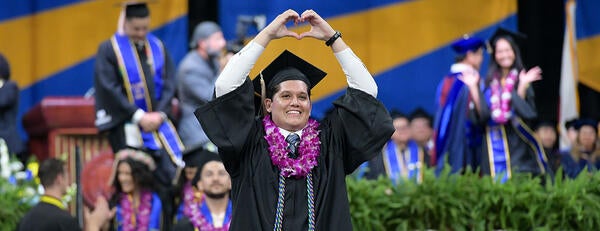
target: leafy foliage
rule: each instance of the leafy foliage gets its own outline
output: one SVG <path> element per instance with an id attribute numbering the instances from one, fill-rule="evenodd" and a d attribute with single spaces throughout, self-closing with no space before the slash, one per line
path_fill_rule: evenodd
<path id="1" fill-rule="evenodd" d="M 537 178 L 526 175 L 513 175 L 511 180 L 504 184 L 496 183 L 488 176 L 481 177 L 478 173 L 468 173 L 461 175 L 444 172 L 437 178 L 432 170 L 427 170 L 422 184 L 417 184 L 412 181 L 404 181 L 395 186 L 387 179 L 383 178 L 374 181 L 360 180 L 348 177 L 347 182 L 352 220 L 355 230 L 424 230 L 428 229 L 447 230 L 494 230 L 498 229 L 511 230 L 592 230 L 600 226 L 600 178 L 600 174 L 592 175 L 585 173 L 574 179 L 563 179 L 561 171 L 555 176 L 556 180 Z"/>

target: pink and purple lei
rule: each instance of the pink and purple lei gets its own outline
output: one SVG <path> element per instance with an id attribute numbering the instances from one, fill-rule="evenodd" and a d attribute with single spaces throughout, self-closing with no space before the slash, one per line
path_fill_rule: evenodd
<path id="1" fill-rule="evenodd" d="M 132 204 L 132 197 L 128 194 L 122 193 L 120 200 L 120 205 L 123 212 L 122 231 L 136 231 L 134 230 L 143 231 L 149 230 L 150 216 L 152 204 L 152 193 L 147 190 L 142 190 L 140 193 L 140 203 L 136 212 Z"/>
<path id="2" fill-rule="evenodd" d="M 512 96 L 511 93 L 517 80 L 517 71 L 513 69 L 509 73 L 505 81 L 504 86 L 502 86 L 498 77 L 497 77 L 492 80 L 490 85 L 491 91 L 490 101 L 491 105 L 491 116 L 494 122 L 501 124 L 506 123 L 512 116 L 511 107 L 510 105 Z"/>
<path id="3" fill-rule="evenodd" d="M 223 226 L 219 228 L 215 228 L 213 225 L 208 222 L 202 213 L 199 208 L 201 204 L 204 199 L 204 195 L 198 199 L 194 196 L 195 194 L 194 190 L 189 181 L 184 187 L 184 205 L 183 214 L 188 218 L 195 228 L 201 231 L 225 231 L 229 229 L 229 223 L 223 224 Z"/>
<path id="4" fill-rule="evenodd" d="M 287 144 L 284 137 L 279 131 L 279 129 L 271 119 L 269 115 L 266 115 L 263 119 L 263 124 L 266 134 L 264 137 L 269 145 L 269 151 L 272 163 L 280 169 L 281 173 L 284 177 L 290 177 L 301 178 L 306 177 L 317 164 L 317 159 L 320 154 L 320 145 L 319 132 L 318 128 L 319 124 L 315 119 L 309 119 L 307 126 L 302 131 L 302 137 L 298 148 L 299 156 L 296 160 L 287 156 L 288 152 L 286 148 Z"/>

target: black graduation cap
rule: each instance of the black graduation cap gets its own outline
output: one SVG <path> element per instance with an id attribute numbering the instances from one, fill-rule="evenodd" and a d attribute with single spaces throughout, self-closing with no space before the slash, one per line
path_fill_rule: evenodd
<path id="1" fill-rule="evenodd" d="M 217 159 L 219 158 L 218 154 L 210 151 L 208 150 L 203 146 L 198 146 L 187 149 L 183 154 L 183 160 L 185 163 L 186 167 L 200 167 L 204 165 L 204 163 L 205 163 L 216 158 Z"/>
<path id="2" fill-rule="evenodd" d="M 588 126 L 592 127 L 595 131 L 597 134 L 598 132 L 598 121 L 593 119 L 585 118 L 581 119 L 579 119 L 575 124 L 575 129 L 579 130 L 580 128 L 584 126 Z"/>
<path id="3" fill-rule="evenodd" d="M 542 127 L 549 127 L 554 129 L 555 131 L 556 129 L 556 121 L 550 120 L 538 120 L 535 125 L 534 129 L 536 130 Z"/>
<path id="4" fill-rule="evenodd" d="M 576 124 L 578 119 L 576 118 L 569 120 L 565 122 L 565 127 L 566 129 L 573 128 L 574 128 Z"/>
<path id="5" fill-rule="evenodd" d="M 150 15 L 150 11 L 147 4 L 155 2 L 156 1 L 146 0 L 138 0 L 134 1 L 126 1 L 119 5 L 125 7 L 125 18 L 144 18 L 149 16 Z"/>
<path id="6" fill-rule="evenodd" d="M 494 48 L 494 46 L 496 42 L 499 38 L 505 38 L 509 37 L 510 38 L 516 43 L 520 50 L 523 50 L 527 37 L 525 34 L 507 29 L 503 27 L 498 27 L 491 37 L 490 38 L 488 42 L 491 49 L 492 51 Z"/>
<path id="7" fill-rule="evenodd" d="M 201 174 L 203 166 L 207 163 L 211 161 L 217 161 L 222 162 L 222 161 L 217 153 L 211 152 L 207 150 L 203 149 L 205 153 L 201 153 L 198 157 L 194 157 L 198 161 L 194 164 L 198 164 L 194 167 L 198 167 L 198 168 L 194 177 L 191 182 L 194 187 L 200 179 Z M 187 163 L 186 161 L 186 165 L 187 167 Z"/>
<path id="8" fill-rule="evenodd" d="M 420 107 L 416 109 L 411 113 L 410 118 L 411 121 L 417 118 L 423 118 L 427 119 L 430 123 L 431 124 L 433 119 L 431 115 L 424 110 L 424 109 Z"/>
<path id="9" fill-rule="evenodd" d="M 265 91 L 271 87 L 288 80 L 300 80 L 306 83 L 310 91 L 315 86 L 328 74 L 287 50 L 285 50 L 276 58 L 254 78 L 253 83 L 256 96 L 261 96 L 263 87 L 261 82 L 264 81 Z M 254 102 L 257 103 L 255 108 L 259 109 L 262 104 L 262 99 L 257 99 L 259 100 Z"/>
<path id="10" fill-rule="evenodd" d="M 392 109 L 390 112 L 390 117 L 391 115 L 392 119 L 403 118 L 407 118 L 408 120 L 408 118 L 405 114 L 400 111 L 396 109 Z"/>

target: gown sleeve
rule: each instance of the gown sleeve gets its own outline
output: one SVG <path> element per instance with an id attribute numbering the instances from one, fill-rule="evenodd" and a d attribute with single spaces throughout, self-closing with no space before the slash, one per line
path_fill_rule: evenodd
<path id="1" fill-rule="evenodd" d="M 254 100 L 253 87 L 249 78 L 246 78 L 245 82 L 238 88 L 203 105 L 196 110 L 195 114 L 203 129 L 212 142 L 219 148 L 219 155 L 228 169 L 237 169 L 230 164 L 237 165 L 241 157 L 246 140 L 252 129 L 255 125 L 254 118 Z M 235 173 L 230 172 L 233 176 Z"/>
<path id="2" fill-rule="evenodd" d="M 532 87 L 528 87 L 525 100 L 518 95 L 516 90 L 513 90 L 511 100 L 512 106 L 516 115 L 521 118 L 530 121 L 537 118 L 537 114 L 535 106 L 534 96 L 534 92 Z"/>
<path id="3" fill-rule="evenodd" d="M 96 126 L 102 131 L 107 130 L 116 126 L 126 120 L 131 118 L 133 114 L 138 108 L 137 106 L 129 102 L 123 90 L 123 81 L 119 73 L 118 68 L 117 60 L 110 41 L 106 41 L 100 45 L 96 57 L 94 76 L 95 99 L 96 107 L 96 111 L 105 110 L 101 113 L 106 113 L 110 119 L 104 123 L 97 123 Z"/>
<path id="4" fill-rule="evenodd" d="M 334 110 L 325 120 L 329 125 L 334 135 L 342 137 L 339 141 L 343 151 L 336 154 L 343 160 L 345 173 L 350 174 L 360 165 L 364 162 L 371 159 L 380 152 L 383 146 L 389 139 L 394 131 L 391 117 L 383 104 L 372 96 L 360 90 L 348 88 L 345 95 L 334 101 Z"/>

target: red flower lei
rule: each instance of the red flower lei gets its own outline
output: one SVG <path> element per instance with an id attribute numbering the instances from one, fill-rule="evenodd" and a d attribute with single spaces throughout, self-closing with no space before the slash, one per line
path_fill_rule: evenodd
<path id="1" fill-rule="evenodd" d="M 123 216 L 122 225 L 122 231 L 132 231 L 136 230 L 141 231 L 147 231 L 149 227 L 150 220 L 150 216 L 152 204 L 152 193 L 147 190 L 142 190 L 140 193 L 140 203 L 136 212 L 134 209 L 132 203 L 132 199 L 130 195 L 123 192 L 120 199 L 120 204 L 122 211 Z"/>
<path id="2" fill-rule="evenodd" d="M 269 150 L 272 163 L 280 169 L 281 173 L 284 177 L 288 177 L 293 176 L 297 178 L 301 178 L 306 177 L 309 173 L 317 164 L 317 158 L 320 154 L 320 147 L 319 130 L 317 130 L 319 123 L 313 119 L 309 119 L 307 126 L 302 131 L 301 141 L 298 148 L 299 157 L 295 159 L 288 157 L 288 151 L 286 150 L 287 142 L 268 114 L 263 119 L 263 124 L 266 134 L 264 137 L 269 145 Z"/>

